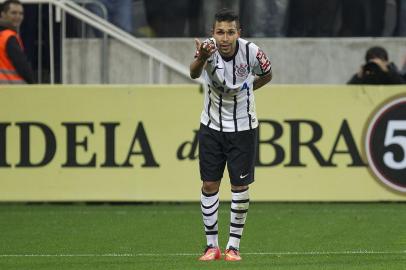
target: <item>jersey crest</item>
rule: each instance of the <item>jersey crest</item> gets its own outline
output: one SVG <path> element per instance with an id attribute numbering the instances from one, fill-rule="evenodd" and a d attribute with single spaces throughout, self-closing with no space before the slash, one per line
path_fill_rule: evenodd
<path id="1" fill-rule="evenodd" d="M 244 78 L 248 75 L 248 64 L 245 64 L 241 63 L 240 65 L 236 65 L 235 68 L 235 72 L 236 76 L 238 76 Z"/>

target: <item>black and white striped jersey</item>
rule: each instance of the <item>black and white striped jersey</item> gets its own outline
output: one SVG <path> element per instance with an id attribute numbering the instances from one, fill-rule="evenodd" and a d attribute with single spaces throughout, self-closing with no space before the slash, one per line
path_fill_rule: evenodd
<path id="1" fill-rule="evenodd" d="M 205 80 L 204 91 L 205 91 L 204 106 L 201 116 L 201 123 L 213 129 L 224 132 L 234 132 L 252 129 L 258 127 L 258 121 L 256 116 L 255 101 L 253 90 L 253 84 L 255 75 L 262 76 L 271 72 L 271 63 L 263 51 L 255 44 L 240 38 L 237 41 L 235 54 L 229 58 L 223 58 L 217 50 L 209 59 L 203 71 L 203 75 Z M 206 42 L 215 42 L 213 38 L 209 38 Z"/>

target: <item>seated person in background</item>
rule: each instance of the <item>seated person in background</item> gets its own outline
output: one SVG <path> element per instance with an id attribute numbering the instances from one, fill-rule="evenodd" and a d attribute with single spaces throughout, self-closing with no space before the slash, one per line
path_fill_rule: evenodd
<path id="1" fill-rule="evenodd" d="M 376 46 L 378 47 L 372 47 L 367 50 L 365 57 L 366 62 L 360 69 L 348 82 L 348 84 L 401 84 L 406 83 L 394 63 L 390 62 L 389 63 L 387 51 L 384 48 Z"/>

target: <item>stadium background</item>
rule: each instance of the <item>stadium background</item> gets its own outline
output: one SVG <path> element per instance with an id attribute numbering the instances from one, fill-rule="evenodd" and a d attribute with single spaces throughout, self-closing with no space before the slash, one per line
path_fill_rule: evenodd
<path id="1" fill-rule="evenodd" d="M 257 179 L 251 190 L 252 203 L 241 249 L 245 260 L 237 266 L 223 262 L 207 265 L 195 261 L 205 243 L 198 202 L 200 191 L 195 137 L 203 100 L 199 86 L 166 64 L 113 38 L 109 39 L 106 52 L 102 49 L 103 41 L 96 37 L 63 37 L 59 31 L 58 8 L 52 9 L 57 20 L 48 25 L 48 6 L 43 4 L 41 24 L 45 24 L 43 45 L 28 46 L 38 77 L 47 84 L 32 86 L 1 86 L 0 94 L 0 268 L 5 269 L 198 269 L 267 269 L 403 269 L 406 259 L 404 224 L 406 223 L 405 194 L 383 184 L 368 167 L 365 152 L 365 133 L 375 112 L 389 101 L 406 95 L 405 86 L 349 86 L 343 85 L 363 62 L 365 49 L 379 44 L 388 49 L 390 59 L 400 66 L 404 63 L 404 37 L 335 37 L 269 38 L 254 39 L 271 57 L 275 78 L 273 83 L 256 93 L 258 115 L 261 121 Z M 193 37 L 141 39 L 146 49 L 155 49 L 186 67 L 193 52 Z M 315 144 L 324 159 L 331 159 L 336 166 L 321 166 L 308 147 L 302 146 L 294 154 L 291 141 L 307 142 L 316 132 L 310 122 L 324 130 L 322 136 Z M 224 244 L 229 220 L 229 186 L 226 174 L 221 192 L 220 227 L 220 242 Z M 267 142 L 276 134 L 278 126 L 283 132 L 277 142 L 286 155 L 278 164 L 270 165 L 276 158 L 275 146 Z M 303 166 L 291 166 L 293 154 L 298 155 Z M 358 153 L 362 162 L 355 166 L 350 151 Z M 342 126 L 349 128 L 351 136 L 340 134 Z M 350 137 L 354 139 L 356 150 L 350 148 L 348 141 Z M 49 39 L 49 25 L 57 26 Z M 301 132 L 293 133 L 296 124 Z M 118 37 L 124 33 L 114 29 Z M 48 85 L 50 81 L 62 83 Z"/>

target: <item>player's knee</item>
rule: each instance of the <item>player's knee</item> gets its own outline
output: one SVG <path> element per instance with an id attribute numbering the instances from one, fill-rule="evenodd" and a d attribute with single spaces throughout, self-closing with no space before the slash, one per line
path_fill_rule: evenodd
<path id="1" fill-rule="evenodd" d="M 208 181 L 204 181 L 203 183 L 202 190 L 206 193 L 214 193 L 218 191 L 219 190 L 220 182 Z"/>
<path id="2" fill-rule="evenodd" d="M 239 186 L 233 185 L 231 185 L 231 190 L 234 191 L 239 191 L 246 190 L 250 187 L 247 185 Z"/>

